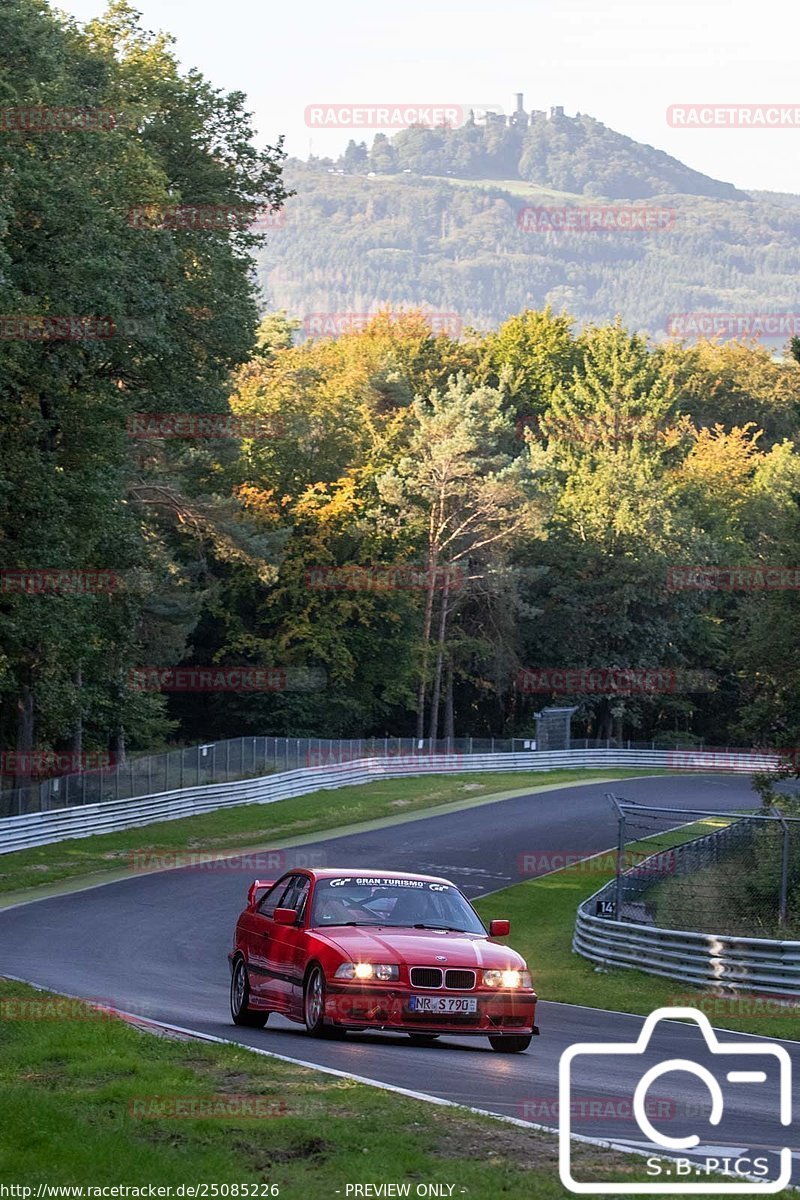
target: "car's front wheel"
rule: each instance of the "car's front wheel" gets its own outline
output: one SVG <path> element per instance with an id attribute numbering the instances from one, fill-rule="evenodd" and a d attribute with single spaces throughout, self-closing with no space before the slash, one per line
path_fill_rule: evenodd
<path id="1" fill-rule="evenodd" d="M 262 1028 L 267 1022 L 270 1013 L 249 1008 L 250 991 L 246 965 L 242 958 L 238 958 L 235 962 L 231 978 L 230 1002 L 231 1014 L 235 1025 Z"/>
<path id="2" fill-rule="evenodd" d="M 310 971 L 306 979 L 304 990 L 303 1010 L 304 1022 L 308 1032 L 311 1036 L 324 1038 L 338 1038 L 344 1036 L 344 1030 L 335 1026 L 326 1024 L 324 1020 L 326 987 L 324 974 L 320 966 L 314 965 Z"/>
<path id="3" fill-rule="evenodd" d="M 493 1050 L 503 1053 L 521 1053 L 528 1049 L 532 1039 L 532 1035 L 503 1035 L 501 1036 L 493 1036 L 489 1038 Z"/>

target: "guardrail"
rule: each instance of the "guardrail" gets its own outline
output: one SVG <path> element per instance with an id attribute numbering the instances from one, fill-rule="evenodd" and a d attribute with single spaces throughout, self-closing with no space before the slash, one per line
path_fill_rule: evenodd
<path id="1" fill-rule="evenodd" d="M 111 754 L 91 753 L 76 759 L 98 765 L 59 775 L 57 763 L 69 763 L 74 757 L 68 752 L 50 755 L 45 751 L 0 754 L 0 763 L 7 773 L 25 780 L 17 786 L 0 790 L 0 818 L 83 805 L 134 799 L 193 787 L 210 786 L 310 767 L 332 765 L 375 757 L 457 754 L 515 753 L 537 749 L 534 739 L 459 738 L 427 739 L 400 737 L 334 739 L 249 735 L 149 754 L 139 754 L 114 764 Z M 642 745 L 627 743 L 626 749 L 657 749 L 656 744 Z M 562 748 L 565 743 L 556 743 L 551 749 Z M 612 744 L 593 743 L 603 749 Z M 47 776 L 48 765 L 55 773 Z"/>
<path id="2" fill-rule="evenodd" d="M 612 880 L 578 907 L 572 950 L 601 966 L 635 969 L 690 985 L 787 997 L 800 997 L 800 941 L 785 941 L 751 937 L 731 936 L 670 929 L 597 915 L 596 910 L 603 901 L 614 902 L 618 881 Z M 659 857 L 654 855 L 638 864 L 631 874 L 646 872 L 648 863 Z"/>
<path id="3" fill-rule="evenodd" d="M 238 805 L 271 803 L 321 790 L 371 782 L 380 778 L 396 778 L 430 773 L 451 774 L 491 771 L 543 771 L 561 768 L 618 768 L 705 771 L 713 769 L 749 773 L 765 768 L 765 755 L 737 751 L 727 762 L 722 756 L 713 764 L 710 752 L 604 749 L 541 752 L 532 750 L 514 753 L 476 754 L 441 754 L 377 757 L 326 766 L 305 768 L 229 783 L 180 789 L 132 799 L 115 800 L 5 818 L 0 821 L 0 854 L 74 838 L 80 838 L 213 811 Z"/>
<path id="4" fill-rule="evenodd" d="M 777 763 L 776 752 L 727 747 L 715 748 L 672 749 L 656 740 L 641 742 L 571 738 L 568 730 L 560 730 L 567 740 L 548 741 L 545 717 L 554 710 L 546 710 L 537 716 L 537 738 L 460 737 L 430 740 L 404 737 L 345 739 L 300 738 L 254 735 L 201 744 L 153 754 L 138 754 L 118 763 L 101 764 L 102 753 L 89 752 L 84 758 L 98 765 L 59 775 L 57 763 L 71 761 L 73 754 L 42 751 L 4 752 L 0 758 L 8 776 L 25 780 L 17 786 L 0 790 L 0 819 L 80 805 L 130 800 L 187 788 L 206 787 L 310 767 L 331 765 L 377 757 L 413 757 L 441 754 L 469 755 L 555 751 L 559 749 L 669 751 L 677 768 L 737 770 L 740 759 L 750 771 Z M 47 775 L 48 765 L 56 773 Z"/>

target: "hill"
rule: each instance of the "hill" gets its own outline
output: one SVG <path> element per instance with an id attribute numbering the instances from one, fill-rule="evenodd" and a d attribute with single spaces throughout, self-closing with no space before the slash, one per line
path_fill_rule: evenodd
<path id="1" fill-rule="evenodd" d="M 308 322 L 310 314 L 364 314 L 385 307 L 414 306 L 456 316 L 461 326 L 491 327 L 527 306 L 566 309 L 580 321 L 605 320 L 618 313 L 628 325 L 662 339 L 675 329 L 674 314 L 742 314 L 787 313 L 795 308 L 800 257 L 800 198 L 776 193 L 745 193 L 695 172 L 669 156 L 614 132 L 588 117 L 563 117 L 555 116 L 520 127 L 509 122 L 447 130 L 408 129 L 389 139 L 377 134 L 370 149 L 352 142 L 340 160 L 288 161 L 285 181 L 297 194 L 287 203 L 284 220 L 259 258 L 260 283 L 269 308 L 282 308 Z M 636 227 L 644 208 L 651 220 Z"/>
<path id="2" fill-rule="evenodd" d="M 725 199 L 747 198 L 743 191 L 691 169 L 662 151 L 618 133 L 592 117 L 580 114 L 573 118 L 554 107 L 550 114 L 519 111 L 510 118 L 495 117 L 481 124 L 472 119 L 459 129 L 411 127 L 398 133 L 391 141 L 384 135 L 377 135 L 369 151 L 364 143 L 351 142 L 340 164 L 352 173 L 396 174 L 402 172 L 469 179 L 516 179 L 576 194 L 614 199 L 644 199 L 669 192 Z"/>

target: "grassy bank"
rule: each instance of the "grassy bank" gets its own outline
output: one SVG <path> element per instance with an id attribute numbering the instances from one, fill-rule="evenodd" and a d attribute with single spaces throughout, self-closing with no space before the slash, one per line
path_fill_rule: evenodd
<path id="1" fill-rule="evenodd" d="M 504 1124 L 458 1109 L 441 1107 L 231 1047 L 157 1038 L 114 1019 L 92 1019 L 91 1010 L 70 1001 L 69 1018 L 54 1019 L 45 994 L 0 980 L 0 1178 L 7 1184 L 46 1184 L 262 1185 L 251 1195 L 265 1196 L 264 1185 L 275 1185 L 283 1200 L 327 1200 L 349 1184 L 412 1183 L 453 1184 L 453 1196 L 554 1200 L 568 1195 L 558 1182 L 556 1137 Z M 574 1169 L 579 1178 L 637 1181 L 645 1178 L 645 1160 L 576 1143 Z"/>
<path id="2" fill-rule="evenodd" d="M 777 827 L 757 830 L 749 844 L 729 853 L 720 861 L 709 865 L 685 877 L 666 879 L 655 888 L 649 898 L 656 923 L 667 928 L 688 929 L 739 936 L 788 940 L 800 940 L 800 838 L 792 838 L 789 864 L 786 923 L 782 926 L 779 921 L 782 865 L 782 847 L 781 830 Z"/>
<path id="3" fill-rule="evenodd" d="M 280 842 L 337 829 L 362 822 L 397 817 L 509 791 L 533 790 L 558 784 L 659 774 L 655 771 L 590 771 L 574 769 L 545 772 L 511 772 L 411 777 L 321 791 L 267 805 L 249 804 L 202 815 L 0 855 L 0 895 L 102 872 L 125 872 L 132 855 L 141 852 L 151 858 L 183 852 L 215 852 L 271 847 Z"/>
<path id="4" fill-rule="evenodd" d="M 784 1016 L 777 1003 L 764 997 L 746 996 L 715 998 L 709 993 L 632 969 L 598 969 L 590 962 L 570 949 L 578 905 L 614 877 L 609 859 L 605 856 L 595 864 L 589 860 L 563 871 L 507 888 L 475 903 L 483 918 L 508 917 L 512 920 L 510 943 L 528 959 L 539 995 L 544 999 L 644 1015 L 663 1005 L 691 1004 L 706 1011 L 714 1024 L 726 1029 L 791 1039 L 800 1037 L 800 1008 L 789 1009 Z M 629 849 L 653 853 L 713 829 L 714 818 L 682 831 L 669 832 L 633 844 Z"/>

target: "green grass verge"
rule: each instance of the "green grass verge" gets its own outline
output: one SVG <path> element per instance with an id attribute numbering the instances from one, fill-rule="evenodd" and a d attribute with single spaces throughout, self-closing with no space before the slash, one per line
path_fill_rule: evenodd
<path id="1" fill-rule="evenodd" d="M 280 840 L 300 838 L 362 822 L 390 818 L 507 791 L 600 779 L 617 779 L 663 773 L 656 771 L 591 771 L 576 769 L 545 772 L 510 772 L 412 777 L 327 790 L 266 805 L 252 804 L 118 832 L 65 841 L 0 856 L 0 895 L 102 872 L 125 871 L 133 853 L 142 851 L 150 858 L 182 852 L 213 852 L 258 847 L 266 850 Z"/>
<path id="2" fill-rule="evenodd" d="M 587 861 L 559 872 L 504 889 L 474 903 L 482 918 L 507 917 L 512 921 L 510 943 L 525 956 L 531 968 L 538 993 L 542 999 L 643 1015 L 663 1006 L 688 1003 L 705 1011 L 713 1023 L 726 1029 L 797 1040 L 800 1035 L 800 1008 L 787 1009 L 784 1016 L 779 1005 L 766 997 L 748 996 L 715 997 L 711 993 L 632 969 L 599 969 L 571 949 L 577 906 L 614 877 L 606 856 L 597 865 Z M 713 817 L 682 831 L 666 833 L 630 844 L 636 851 L 655 852 L 704 833 L 717 822 Z M 540 1022 L 546 1035 L 546 1018 Z"/>
<path id="3" fill-rule="evenodd" d="M 410 1182 L 412 1196 L 417 1183 L 452 1184 L 454 1196 L 558 1199 L 567 1196 L 558 1179 L 555 1136 L 504 1124 L 458 1109 L 441 1107 L 262 1056 L 241 1048 L 159 1038 L 114 1019 L 91 1019 L 91 1010 L 69 1001 L 70 1019 L 20 1019 L 41 1011 L 49 997 L 18 984 L 0 981 L 0 1178 L 7 1185 L 67 1185 L 276 1185 L 283 1200 L 326 1200 L 351 1184 Z M 576 1143 L 573 1167 L 578 1178 L 638 1181 L 646 1179 L 646 1160 Z M 242 1115 L 244 1103 L 263 1112 L 260 1117 Z M 194 1115 L 201 1104 L 218 1115 Z M 18 1009 L 11 1020 L 8 1006 L 16 1000 Z"/>

